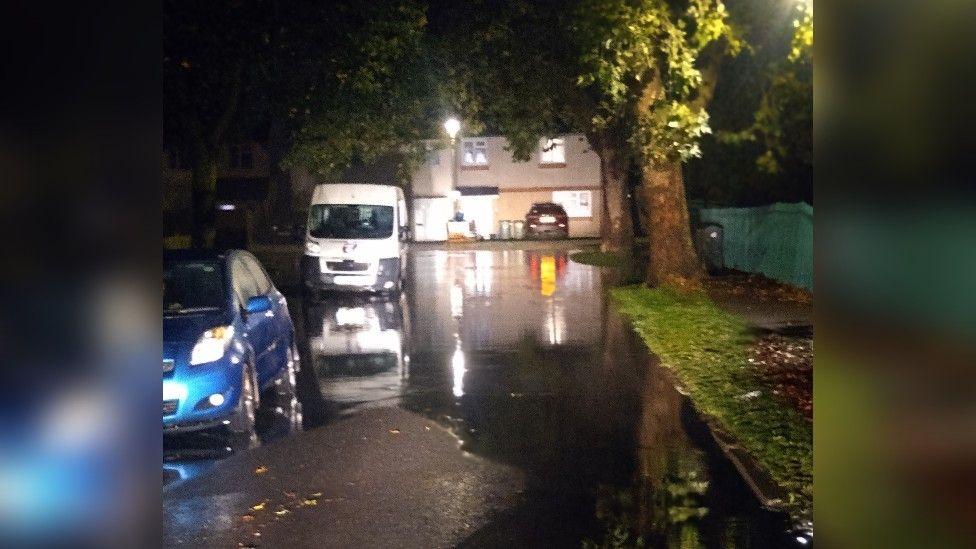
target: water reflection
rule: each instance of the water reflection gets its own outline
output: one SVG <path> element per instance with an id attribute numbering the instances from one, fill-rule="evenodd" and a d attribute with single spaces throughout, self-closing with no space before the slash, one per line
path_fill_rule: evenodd
<path id="1" fill-rule="evenodd" d="M 343 411 L 358 405 L 396 405 L 403 390 L 404 383 L 409 374 L 408 319 L 404 314 L 404 299 L 381 300 L 351 296 L 335 298 L 308 309 L 306 327 L 310 359 L 319 393 L 327 402 Z"/>
<path id="2" fill-rule="evenodd" d="M 464 451 L 517 466 L 528 473 L 526 503 L 467 540 L 471 547 L 515 542 L 547 546 L 578 545 L 584 540 L 602 543 L 605 535 L 626 531 L 632 544 L 640 537 L 650 546 L 778 546 L 784 527 L 760 509 L 729 463 L 725 463 L 689 403 L 675 390 L 668 372 L 654 362 L 623 319 L 605 299 L 599 270 L 570 262 L 566 254 L 513 250 L 496 252 L 490 260 L 482 252 L 421 254 L 414 258 L 412 357 L 411 372 L 400 405 L 440 422 L 458 437 Z M 420 274 L 438 270 L 441 283 Z"/>
<path id="3" fill-rule="evenodd" d="M 248 435 L 235 435 L 223 428 L 166 436 L 163 442 L 163 486 L 171 486 L 178 482 L 205 474 L 220 460 L 261 444 L 267 444 L 292 435 L 302 430 L 303 414 L 302 403 L 293 395 L 289 396 L 270 393 L 262 395 L 263 403 L 256 415 L 254 432 Z"/>
<path id="4" fill-rule="evenodd" d="M 451 367 L 453 375 L 453 385 L 452 392 L 454 396 L 458 398 L 462 397 L 464 393 L 463 386 L 465 371 L 466 373 L 464 352 L 461 348 L 460 338 L 458 337 L 456 347 L 451 358 Z"/>

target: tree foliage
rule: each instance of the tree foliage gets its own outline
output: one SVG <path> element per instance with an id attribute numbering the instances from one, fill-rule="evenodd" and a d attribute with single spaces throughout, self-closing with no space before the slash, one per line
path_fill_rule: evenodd
<path id="1" fill-rule="evenodd" d="M 179 152 L 193 173 L 194 241 L 203 245 L 208 225 L 212 223 L 217 164 L 226 145 L 235 141 L 272 141 L 273 149 L 282 151 L 271 159 L 289 168 L 303 167 L 314 173 L 335 174 L 357 161 L 369 161 L 381 153 L 402 152 L 432 131 L 428 122 L 431 97 L 430 73 L 425 70 L 425 11 L 418 1 L 367 2 L 307 0 L 270 0 L 247 2 L 236 0 L 167 0 L 164 5 L 164 138 L 167 148 Z"/>
<path id="2" fill-rule="evenodd" d="M 747 142 L 759 142 L 763 148 L 756 158 L 756 166 L 765 174 L 776 175 L 786 172 L 792 177 L 801 177 L 798 172 L 812 173 L 812 116 L 813 88 L 812 83 L 813 10 L 812 5 L 801 1 L 796 7 L 792 24 L 793 30 L 786 58 L 772 63 L 764 75 L 766 84 L 752 121 L 745 129 L 720 133 L 719 137 L 722 142 L 732 145 L 741 145 Z"/>
<path id="3" fill-rule="evenodd" d="M 589 39 L 584 42 L 583 69 L 577 80 L 580 85 L 594 87 L 601 98 L 592 121 L 597 128 L 622 115 L 629 109 L 637 108 L 637 122 L 630 141 L 649 162 L 662 164 L 700 156 L 699 138 L 710 131 L 706 106 L 715 75 L 707 74 L 712 67 L 702 68 L 702 58 L 716 59 L 725 53 L 737 54 L 744 44 L 729 21 L 729 14 L 721 0 L 692 0 L 683 8 L 661 0 L 645 0 L 638 2 L 623 0 L 589 0 L 581 4 L 575 30 Z"/>
<path id="4" fill-rule="evenodd" d="M 303 77 L 286 101 L 285 113 L 294 128 L 294 145 L 284 161 L 287 167 L 303 167 L 314 173 L 330 175 L 339 172 L 355 161 L 368 162 L 385 153 L 412 152 L 423 137 L 429 137 L 435 129 L 430 121 L 431 102 L 437 89 L 426 66 L 425 11 L 417 2 L 350 3 L 342 6 L 318 2 L 316 23 L 302 22 L 299 31 L 307 35 L 291 40 L 291 54 L 299 65 Z"/>

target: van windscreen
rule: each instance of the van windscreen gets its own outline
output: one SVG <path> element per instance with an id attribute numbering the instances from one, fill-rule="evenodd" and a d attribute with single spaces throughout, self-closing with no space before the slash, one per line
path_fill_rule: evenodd
<path id="1" fill-rule="evenodd" d="M 393 206 L 338 204 L 316 204 L 311 206 L 309 218 L 309 234 L 316 238 L 355 239 L 378 239 L 391 237 L 393 230 L 394 213 Z"/>

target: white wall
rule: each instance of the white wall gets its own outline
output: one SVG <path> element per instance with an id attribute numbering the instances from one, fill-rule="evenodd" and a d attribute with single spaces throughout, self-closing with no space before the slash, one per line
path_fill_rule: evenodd
<path id="1" fill-rule="evenodd" d="M 412 172 L 413 195 L 421 197 L 447 197 L 452 189 L 451 152 L 447 149 L 429 151 L 424 161 Z"/>
<path id="2" fill-rule="evenodd" d="M 580 134 L 569 134 L 560 137 L 565 138 L 566 158 L 565 165 L 548 166 L 540 164 L 540 151 L 538 147 L 528 162 L 515 162 L 510 152 L 506 151 L 507 140 L 501 137 L 491 137 L 477 138 L 487 141 L 488 167 L 467 167 L 460 164 L 460 145 L 458 149 L 458 186 L 497 186 L 501 191 L 510 190 L 528 190 L 542 188 L 575 188 L 598 187 L 600 183 L 600 168 L 599 157 L 593 152 L 584 136 Z"/>

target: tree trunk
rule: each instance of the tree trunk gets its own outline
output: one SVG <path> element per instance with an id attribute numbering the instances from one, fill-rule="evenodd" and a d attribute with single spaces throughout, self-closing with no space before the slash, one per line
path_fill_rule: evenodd
<path id="1" fill-rule="evenodd" d="M 650 286 L 666 285 L 687 286 L 698 286 L 701 275 L 701 267 L 692 243 L 681 164 L 674 161 L 660 167 L 648 163 L 641 167 L 648 210 L 649 263 L 645 281 Z"/>
<path id="2" fill-rule="evenodd" d="M 193 210 L 192 245 L 198 248 L 204 248 L 212 246 L 214 237 L 214 226 L 215 202 L 217 173 L 216 164 L 211 156 L 207 154 L 200 154 L 194 163 L 191 176 L 192 186 L 192 206 Z"/>
<path id="3" fill-rule="evenodd" d="M 608 146 L 602 150 L 600 155 L 601 171 L 602 218 L 601 223 L 601 251 L 608 252 L 623 251 L 627 254 L 631 253 L 633 242 L 633 226 L 631 215 L 626 183 L 626 170 L 621 161 L 618 153 Z"/>
<path id="4" fill-rule="evenodd" d="M 281 117 L 274 116 L 270 125 L 268 144 L 269 176 L 269 186 L 268 207 L 270 214 L 269 223 L 279 224 L 284 223 L 290 228 L 296 222 L 293 210 L 293 195 L 290 172 L 281 168 L 281 163 L 290 148 L 291 142 L 287 127 L 280 121 Z"/>

